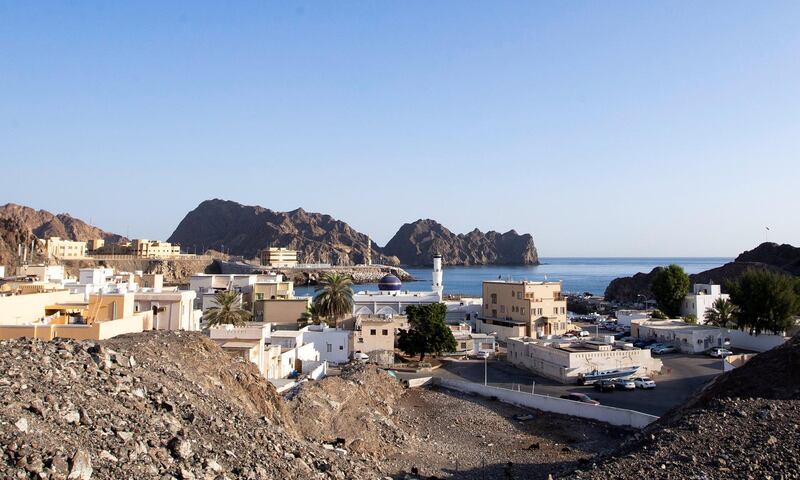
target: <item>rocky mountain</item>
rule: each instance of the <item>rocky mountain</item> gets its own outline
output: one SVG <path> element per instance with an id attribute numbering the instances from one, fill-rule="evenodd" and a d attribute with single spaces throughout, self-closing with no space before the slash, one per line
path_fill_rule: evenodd
<path id="1" fill-rule="evenodd" d="M 689 275 L 691 283 L 708 283 L 712 281 L 719 284 L 723 284 L 727 281 L 734 280 L 747 270 L 754 269 L 764 269 L 792 275 L 800 275 L 800 248 L 786 244 L 780 245 L 773 243 L 763 243 L 754 249 L 741 253 L 734 261 L 713 269 Z M 635 302 L 638 295 L 644 295 L 648 298 L 652 298 L 650 287 L 653 277 L 661 267 L 657 267 L 648 273 L 638 273 L 632 276 L 617 278 L 610 282 L 605 292 L 605 298 L 612 301 L 625 302 Z"/>
<path id="2" fill-rule="evenodd" d="M 493 264 L 516 265 L 535 265 L 539 263 L 538 255 L 532 236 L 528 234 L 519 235 L 513 230 L 502 234 L 494 231 L 484 233 L 477 229 L 465 234 L 455 234 L 434 220 L 421 219 L 411 223 L 404 224 L 383 249 L 385 254 L 398 257 L 403 264 L 412 265 L 430 265 L 432 256 L 437 253 L 442 255 L 444 264 L 457 265 L 480 265 Z"/>
<path id="3" fill-rule="evenodd" d="M 16 263 L 17 257 L 17 244 L 22 243 L 30 244 L 31 240 L 58 237 L 73 240 L 87 240 L 95 238 L 103 238 L 110 242 L 116 242 L 126 239 L 119 235 L 107 232 L 71 216 L 67 214 L 53 214 L 44 210 L 36 210 L 32 208 L 10 203 L 0 206 L 0 264 L 9 265 Z"/>
<path id="4" fill-rule="evenodd" d="M 288 212 L 277 212 L 258 206 L 247 206 L 231 201 L 214 199 L 205 201 L 186 215 L 169 238 L 170 242 L 178 243 L 187 248 L 223 250 L 250 258 L 257 256 L 259 250 L 271 246 L 279 246 L 298 250 L 300 261 L 307 263 L 329 263 L 337 265 L 363 264 L 370 240 L 368 236 L 353 229 L 346 223 L 324 214 L 307 212 L 301 208 Z M 373 242 L 372 262 L 393 265 L 400 263 L 398 259 L 384 256 Z"/>
<path id="5" fill-rule="evenodd" d="M 719 376 L 709 387 L 700 390 L 687 404 L 673 410 L 643 431 L 636 434 L 621 446 L 575 472 L 568 479 L 669 479 L 678 478 L 715 479 L 746 478 L 797 478 L 800 467 L 800 449 L 796 448 L 800 440 L 800 337 L 796 336 L 783 345 L 755 356 L 747 364 Z"/>

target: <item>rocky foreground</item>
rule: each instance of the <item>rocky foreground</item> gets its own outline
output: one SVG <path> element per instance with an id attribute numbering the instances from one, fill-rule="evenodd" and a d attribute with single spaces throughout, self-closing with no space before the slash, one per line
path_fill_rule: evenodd
<path id="1" fill-rule="evenodd" d="M 196 333 L 148 333 L 120 337 L 98 344 L 61 341 L 46 343 L 25 340 L 0 342 L 0 444 L 2 451 L 0 478 L 7 479 L 233 479 L 380 478 L 369 462 L 355 455 L 343 455 L 298 437 L 285 407 L 270 384 L 264 381 L 253 364 L 227 356 L 213 342 Z"/>
<path id="2" fill-rule="evenodd" d="M 573 473 L 573 479 L 691 479 L 800 479 L 800 335 L 785 345 L 759 355 L 742 367 L 723 375 L 686 405 L 671 412 L 646 430 L 637 434 L 619 449 L 597 459 L 593 466 Z"/>

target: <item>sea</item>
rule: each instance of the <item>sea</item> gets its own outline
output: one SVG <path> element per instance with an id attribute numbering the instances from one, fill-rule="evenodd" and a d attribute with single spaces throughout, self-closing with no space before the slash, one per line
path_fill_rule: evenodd
<path id="1" fill-rule="evenodd" d="M 588 258 L 572 258 L 553 257 L 540 259 L 541 264 L 536 266 L 444 266 L 444 294 L 456 294 L 481 296 L 482 281 L 492 279 L 543 281 L 563 281 L 563 292 L 576 293 L 588 292 L 597 295 L 602 295 L 610 282 L 619 277 L 630 276 L 638 272 L 650 272 L 654 267 L 675 264 L 681 265 L 688 274 L 696 273 L 718 267 L 734 259 L 727 257 L 684 257 L 612 258 L 606 257 Z M 417 281 L 405 281 L 403 289 L 422 291 L 430 289 L 431 267 L 404 267 Z M 296 295 L 314 294 L 314 287 L 295 286 Z M 354 286 L 355 290 L 377 290 L 377 284 L 362 284 Z"/>

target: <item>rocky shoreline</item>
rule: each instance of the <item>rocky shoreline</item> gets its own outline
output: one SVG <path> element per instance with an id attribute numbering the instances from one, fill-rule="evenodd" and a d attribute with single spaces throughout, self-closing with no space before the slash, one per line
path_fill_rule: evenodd
<path id="1" fill-rule="evenodd" d="M 334 266 L 314 268 L 271 268 L 237 262 L 228 262 L 220 260 L 215 260 L 212 269 L 216 272 L 224 274 L 243 274 L 265 272 L 269 271 L 282 274 L 288 280 L 293 282 L 297 285 L 315 285 L 320 277 L 327 272 L 334 272 L 351 277 L 354 284 L 376 283 L 384 276 L 390 273 L 395 275 L 402 281 L 412 281 L 416 280 L 411 274 L 399 267 L 383 265 Z"/>

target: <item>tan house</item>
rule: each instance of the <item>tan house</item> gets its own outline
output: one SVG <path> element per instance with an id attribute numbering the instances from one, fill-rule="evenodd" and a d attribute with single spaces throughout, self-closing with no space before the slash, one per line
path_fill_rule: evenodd
<path id="1" fill-rule="evenodd" d="M 477 330 L 483 333 L 496 333 L 497 339 L 503 342 L 512 337 L 525 337 L 538 338 L 553 335 L 561 335 L 567 331 L 567 312 L 566 299 L 561 293 L 561 282 L 496 281 L 483 281 L 483 305 L 482 312 L 477 321 Z"/>
<path id="2" fill-rule="evenodd" d="M 311 297 L 294 297 L 293 281 L 284 281 L 282 275 L 276 275 L 274 279 L 267 281 L 258 281 L 250 286 L 245 302 L 252 304 L 253 321 L 271 323 L 277 328 L 297 328 L 299 320 L 308 309 L 311 303 Z"/>
<path id="3" fill-rule="evenodd" d="M 76 241 L 64 239 L 57 237 L 51 237 L 45 241 L 45 248 L 49 259 L 50 258 L 60 259 L 81 258 L 86 257 L 87 253 L 87 242 L 83 241 Z"/>
<path id="4" fill-rule="evenodd" d="M 297 257 L 297 252 L 298 251 L 286 248 L 270 247 L 260 251 L 260 262 L 262 266 L 279 267 L 294 267 L 298 264 Z"/>
<path id="5" fill-rule="evenodd" d="M 171 244 L 172 243 L 155 240 L 139 239 L 134 239 L 130 245 L 130 254 L 140 257 L 153 258 L 166 258 L 180 255 L 180 246 Z"/>
<path id="6" fill-rule="evenodd" d="M 379 364 L 385 365 L 394 363 L 394 351 L 397 334 L 400 329 L 409 329 L 408 322 L 406 315 L 357 315 L 353 321 L 353 351 L 366 354 L 370 357 L 370 361 Z"/>

